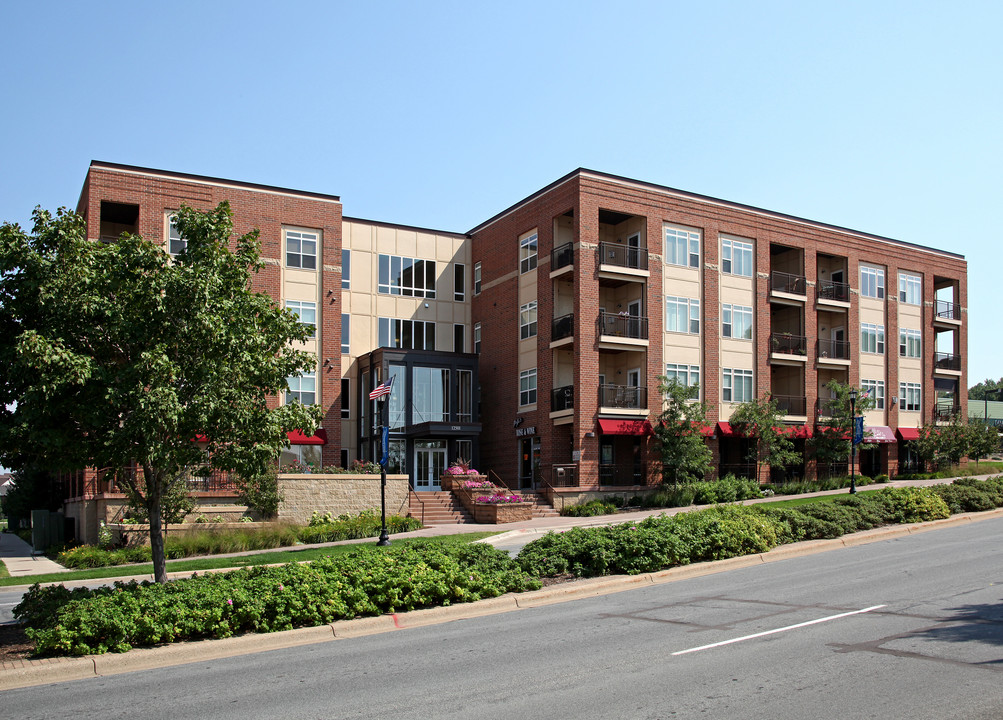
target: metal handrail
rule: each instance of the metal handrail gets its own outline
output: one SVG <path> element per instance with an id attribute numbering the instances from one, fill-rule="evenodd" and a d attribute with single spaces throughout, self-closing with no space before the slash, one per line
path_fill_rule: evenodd
<path id="1" fill-rule="evenodd" d="M 600 242 L 599 247 L 600 264 L 611 265 L 633 269 L 648 270 L 648 252 L 647 248 L 628 246 L 620 243 Z"/>
<path id="2" fill-rule="evenodd" d="M 781 271 L 771 271 L 771 290 L 773 291 L 804 296 L 806 295 L 806 277 L 803 275 L 799 275 Z"/>
<path id="3" fill-rule="evenodd" d="M 647 316 L 632 315 L 624 313 L 619 314 L 600 311 L 597 321 L 600 335 L 648 340 L 648 320 Z"/>
<path id="4" fill-rule="evenodd" d="M 807 341 L 807 337 L 785 332 L 777 332 L 770 335 L 771 352 L 794 355 L 806 355 Z"/>
<path id="5" fill-rule="evenodd" d="M 818 339 L 817 354 L 819 358 L 842 359 L 846 360 L 850 359 L 851 346 L 849 341 L 845 341 L 826 339 Z"/>
<path id="6" fill-rule="evenodd" d="M 553 318 L 551 340 L 557 340 L 572 336 L 574 332 L 574 312 Z"/>
<path id="7" fill-rule="evenodd" d="M 573 264 L 573 242 L 568 242 L 554 248 L 551 253 L 551 267 L 555 270 Z"/>
<path id="8" fill-rule="evenodd" d="M 848 302 L 850 297 L 850 287 L 847 283 L 828 281 L 819 281 L 818 286 L 818 298 L 844 302 Z"/>

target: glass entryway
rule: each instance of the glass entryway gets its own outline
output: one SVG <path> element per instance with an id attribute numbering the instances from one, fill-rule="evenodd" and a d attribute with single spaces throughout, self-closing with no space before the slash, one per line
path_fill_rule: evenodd
<path id="1" fill-rule="evenodd" d="M 447 440 L 415 440 L 415 466 L 414 489 L 418 491 L 435 491 L 441 489 L 440 478 L 447 466 Z"/>

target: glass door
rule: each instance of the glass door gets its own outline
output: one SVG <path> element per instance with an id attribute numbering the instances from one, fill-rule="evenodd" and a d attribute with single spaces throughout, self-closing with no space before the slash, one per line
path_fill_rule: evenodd
<path id="1" fill-rule="evenodd" d="M 441 489 L 440 478 L 445 471 L 447 464 L 446 440 L 420 440 L 415 442 L 415 472 L 414 487 L 416 491 L 436 491 Z"/>

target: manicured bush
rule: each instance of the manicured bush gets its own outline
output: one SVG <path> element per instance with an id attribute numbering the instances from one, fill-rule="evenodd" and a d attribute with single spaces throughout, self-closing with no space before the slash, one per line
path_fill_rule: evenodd
<path id="1" fill-rule="evenodd" d="M 578 517 L 587 517 L 612 514 L 618 510 L 618 506 L 613 503 L 598 499 L 593 499 L 586 502 L 563 507 L 560 512 L 561 516 Z"/>
<path id="2" fill-rule="evenodd" d="M 884 503 L 887 509 L 887 521 L 893 523 L 907 523 L 920 522 L 950 517 L 950 509 L 943 499 L 929 488 L 905 487 L 907 488 L 886 488 L 877 493 L 877 497 Z"/>

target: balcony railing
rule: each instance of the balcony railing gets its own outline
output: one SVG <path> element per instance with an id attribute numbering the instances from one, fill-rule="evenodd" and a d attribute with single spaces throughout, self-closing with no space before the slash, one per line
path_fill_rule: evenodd
<path id="1" fill-rule="evenodd" d="M 934 410 L 934 417 L 935 421 L 949 421 L 953 418 L 961 414 L 961 408 L 960 404 L 956 404 L 952 401 L 945 401 L 941 400 L 936 403 Z"/>
<path id="2" fill-rule="evenodd" d="M 961 356 L 948 353 L 936 352 L 934 359 L 935 369 L 942 370 L 961 371 Z"/>
<path id="3" fill-rule="evenodd" d="M 833 417 L 841 413 L 841 410 L 835 398 L 826 396 L 820 396 L 816 402 L 816 416 L 820 418 Z"/>
<path id="4" fill-rule="evenodd" d="M 803 275 L 797 275 L 785 272 L 777 271 L 771 271 L 771 290 L 775 292 L 781 292 L 789 294 L 804 296 L 806 295 L 806 277 Z"/>
<path id="5" fill-rule="evenodd" d="M 619 486 L 642 485 L 646 484 L 645 464 L 633 465 L 607 464 L 599 464 L 599 481 L 601 486 Z"/>
<path id="6" fill-rule="evenodd" d="M 850 360 L 851 345 L 849 341 L 845 341 L 826 339 L 818 339 L 817 354 L 820 359 L 833 359 Z"/>
<path id="7" fill-rule="evenodd" d="M 552 389 L 552 394 L 551 413 L 574 408 L 574 387 L 571 385 Z"/>
<path id="8" fill-rule="evenodd" d="M 632 269 L 648 270 L 648 252 L 647 248 L 633 247 L 617 243 L 599 242 L 600 264 L 611 265 Z"/>
<path id="9" fill-rule="evenodd" d="M 574 314 L 570 313 L 553 319 L 551 340 L 553 341 L 573 336 L 574 330 Z"/>
<path id="10" fill-rule="evenodd" d="M 631 315 L 625 313 L 615 314 L 601 311 L 598 320 L 599 335 L 603 335 L 635 339 L 648 339 L 648 317 Z"/>
<path id="11" fill-rule="evenodd" d="M 551 253 L 551 269 L 554 270 L 573 264 L 573 242 L 568 242 L 553 249 Z"/>
<path id="12" fill-rule="evenodd" d="M 601 407 L 627 409 L 647 409 L 647 388 L 631 386 L 604 384 L 599 386 L 599 403 Z"/>
<path id="13" fill-rule="evenodd" d="M 784 415 L 795 416 L 806 416 L 806 396 L 773 395 L 773 399 L 777 402 L 777 407 Z"/>
<path id="14" fill-rule="evenodd" d="M 818 286 L 818 298 L 828 300 L 847 302 L 850 300 L 850 287 L 847 283 L 827 281 L 819 281 Z"/>
<path id="15" fill-rule="evenodd" d="M 935 302 L 935 308 L 936 316 L 938 319 L 961 320 L 960 305 L 951 302 L 937 299 Z"/>
<path id="16" fill-rule="evenodd" d="M 783 332 L 781 333 L 771 333 L 770 338 L 770 345 L 772 353 L 777 353 L 806 356 L 807 340 L 806 336 L 794 335 L 790 333 Z"/>

